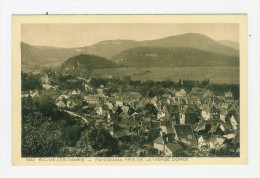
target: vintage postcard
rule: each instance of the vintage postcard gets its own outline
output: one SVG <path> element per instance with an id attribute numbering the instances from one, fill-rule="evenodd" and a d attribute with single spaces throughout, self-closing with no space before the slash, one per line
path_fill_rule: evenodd
<path id="1" fill-rule="evenodd" d="M 234 165 L 247 164 L 248 147 L 247 128 L 248 117 L 247 110 L 247 17 L 244 13 L 233 15 L 14 15 L 12 19 L 13 23 L 13 62 L 13 83 L 12 87 L 13 93 L 13 165 L 21 165 L 131 165 Z"/>

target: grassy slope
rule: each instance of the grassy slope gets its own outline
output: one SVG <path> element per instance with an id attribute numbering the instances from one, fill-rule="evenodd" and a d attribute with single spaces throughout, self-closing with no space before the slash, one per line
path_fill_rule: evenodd
<path id="1" fill-rule="evenodd" d="M 209 78 L 211 82 L 218 83 L 235 83 L 235 84 L 239 83 L 239 67 L 185 67 L 167 68 L 153 67 L 151 68 L 127 68 L 105 69 L 98 69 L 94 70 L 92 75 L 106 75 L 121 76 L 126 75 L 130 76 L 134 80 L 139 80 L 143 81 L 148 80 L 153 80 L 157 81 L 170 79 L 174 81 L 181 79 L 200 80 L 204 80 L 205 78 Z"/>
<path id="2" fill-rule="evenodd" d="M 239 66 L 239 58 L 237 57 L 226 56 L 221 54 L 213 53 L 201 50 L 190 48 L 172 48 L 150 47 L 139 47 L 137 48 L 132 48 L 124 51 L 112 57 L 113 61 L 115 61 L 120 64 L 130 67 L 185 67 L 208 66 Z"/>

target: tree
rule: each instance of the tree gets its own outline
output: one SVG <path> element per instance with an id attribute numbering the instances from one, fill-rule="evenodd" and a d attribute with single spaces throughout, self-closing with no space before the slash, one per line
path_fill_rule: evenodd
<path id="1" fill-rule="evenodd" d="M 92 148 L 96 150 L 97 151 L 103 150 L 104 149 L 108 149 L 109 151 L 109 155 L 117 154 L 118 148 L 118 141 L 110 135 L 110 134 L 106 129 L 102 128 L 93 128 L 87 133 L 88 137 L 88 140 Z"/>
<path id="2" fill-rule="evenodd" d="M 42 95 L 36 99 L 35 104 L 35 105 L 39 110 L 40 111 L 46 116 L 48 117 L 53 116 L 53 112 L 57 107 L 54 103 L 54 102 L 51 98 L 50 96 L 46 95 Z"/>
<path id="3" fill-rule="evenodd" d="M 157 109 L 153 104 L 149 103 L 145 105 L 145 110 L 146 110 L 150 113 L 156 116 L 158 111 L 157 110 Z"/>
<path id="4" fill-rule="evenodd" d="M 66 145 L 71 147 L 72 145 L 73 147 L 77 144 L 76 143 L 80 137 L 80 135 L 82 131 L 82 127 L 81 127 L 78 125 L 74 125 L 72 126 L 68 126 L 63 129 L 63 134 L 62 138 L 64 142 Z"/>
<path id="5" fill-rule="evenodd" d="M 25 157 L 50 157 L 57 156 L 59 150 L 63 145 L 61 141 L 60 134 L 51 130 L 49 130 L 49 126 L 50 124 L 51 123 L 45 122 L 38 127 L 37 127 L 30 124 L 24 124 L 22 130 L 22 156 Z"/>
<path id="6" fill-rule="evenodd" d="M 42 88 L 42 87 L 39 77 L 37 77 L 37 76 L 30 73 L 23 73 L 22 71 L 21 75 L 22 87 L 21 85 L 22 91 L 37 90 L 43 89 Z"/>

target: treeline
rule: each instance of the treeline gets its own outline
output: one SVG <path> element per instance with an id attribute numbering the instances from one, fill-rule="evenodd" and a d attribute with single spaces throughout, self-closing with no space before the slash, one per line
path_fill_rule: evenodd
<path id="1" fill-rule="evenodd" d="M 201 81 L 195 80 L 180 80 L 176 82 L 171 80 L 159 81 L 154 81 L 150 80 L 146 81 L 136 81 L 132 80 L 129 76 L 124 76 L 122 77 L 105 78 L 103 77 L 92 77 L 92 78 L 89 84 L 95 88 L 101 87 L 99 86 L 103 85 L 107 88 L 106 93 L 109 97 L 111 93 L 120 92 L 131 92 L 135 91 L 141 93 L 145 97 L 149 97 L 160 96 L 163 94 L 169 93 L 169 89 L 173 90 L 178 91 L 183 88 L 188 94 L 194 87 L 197 87 L 212 90 L 216 96 L 223 96 L 227 92 L 232 92 L 235 99 L 239 99 L 240 95 L 239 84 L 219 84 L 211 83 L 209 79 L 205 79 Z M 57 85 L 60 90 L 71 90 L 76 89 L 85 90 L 83 83 L 83 81 L 78 79 L 76 75 L 64 74 L 59 71 L 54 71 L 47 69 L 40 74 L 36 75 L 29 73 L 22 73 L 22 91 L 26 90 L 25 91 L 38 89 L 38 90 L 42 89 L 40 81 L 41 76 L 47 74 L 51 80 L 51 85 Z M 86 80 L 90 76 L 86 76 Z"/>
<path id="2" fill-rule="evenodd" d="M 111 92 L 128 92 L 135 91 L 140 93 L 145 97 L 149 97 L 160 96 L 163 94 L 169 93 L 169 89 L 173 90 L 178 91 L 183 88 L 187 93 L 191 92 L 192 88 L 197 87 L 201 88 L 208 89 L 214 92 L 215 95 L 222 96 L 227 92 L 232 92 L 233 95 L 235 99 L 239 99 L 239 84 L 219 84 L 211 83 L 209 79 L 205 79 L 201 81 L 195 80 L 197 81 L 191 80 L 180 80 L 176 82 L 170 80 L 160 81 L 154 81 L 150 80 L 146 81 L 134 81 L 129 77 L 124 77 L 120 78 L 115 78 L 111 79 L 103 78 L 92 78 L 91 83 L 91 85 L 95 87 L 99 87 L 101 85 L 105 85 L 108 89 L 108 94 Z"/>

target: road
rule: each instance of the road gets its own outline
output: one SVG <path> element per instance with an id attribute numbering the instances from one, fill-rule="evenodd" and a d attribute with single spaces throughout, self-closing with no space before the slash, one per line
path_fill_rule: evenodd
<path id="1" fill-rule="evenodd" d="M 82 119 L 84 123 L 88 124 L 89 122 L 86 118 L 82 116 L 77 114 L 77 113 L 71 111 L 63 110 L 61 110 L 67 113 L 72 116 L 78 117 Z"/>

